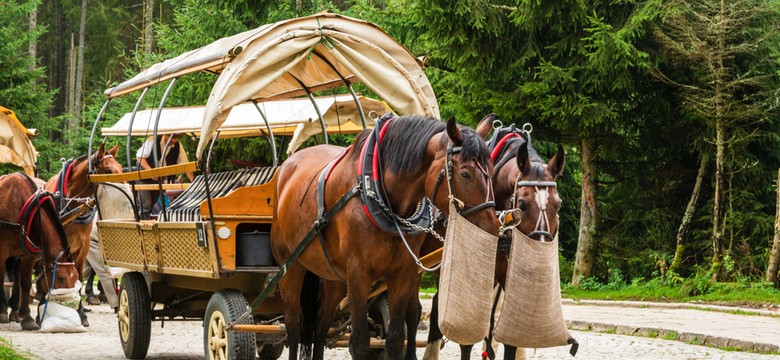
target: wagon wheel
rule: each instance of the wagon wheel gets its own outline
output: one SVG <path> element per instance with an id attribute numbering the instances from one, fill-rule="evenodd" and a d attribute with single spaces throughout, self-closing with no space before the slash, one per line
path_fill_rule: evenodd
<path id="1" fill-rule="evenodd" d="M 371 336 L 386 340 L 389 327 L 389 305 L 386 291 L 372 300 L 369 304 L 368 314 L 369 320 L 369 329 Z M 372 349 L 371 354 L 373 359 L 385 359 L 385 348 L 379 349 Z M 404 329 L 404 333 L 406 333 L 406 329 Z M 404 348 L 404 356 L 406 351 Z"/>
<path id="2" fill-rule="evenodd" d="M 248 307 L 248 302 L 241 292 L 232 289 L 218 291 L 213 294 L 207 306 L 204 322 L 204 349 L 206 359 L 215 360 L 225 360 L 254 359 L 255 334 L 250 332 L 239 332 L 227 331 L 226 327 L 230 324 L 253 324 L 253 319 L 251 315 L 244 315 Z"/>
<path id="3" fill-rule="evenodd" d="M 150 342 L 151 328 L 151 305 L 150 296 L 144 275 L 139 272 L 127 272 L 122 278 L 120 289 L 120 294 L 118 314 L 118 325 L 121 343 L 126 358 L 131 359 L 142 359 L 146 356 Z"/>
<path id="4" fill-rule="evenodd" d="M 257 354 L 260 360 L 275 360 L 279 358 L 282 354 L 285 347 L 283 343 L 281 344 L 257 344 L 256 346 Z"/>

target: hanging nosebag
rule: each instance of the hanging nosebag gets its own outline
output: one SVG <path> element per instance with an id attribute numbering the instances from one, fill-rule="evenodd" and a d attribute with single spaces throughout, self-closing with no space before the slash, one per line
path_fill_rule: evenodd
<path id="1" fill-rule="evenodd" d="M 450 214 L 445 238 L 439 285 L 439 326 L 443 334 L 449 339 L 461 345 L 469 345 L 477 343 L 486 337 L 489 331 L 489 323 L 492 304 L 492 292 L 494 280 L 495 261 L 498 237 L 490 234 L 469 222 L 457 212 L 453 204 L 450 204 Z"/>
<path id="2" fill-rule="evenodd" d="M 570 352 L 574 356 L 578 347 L 576 340 L 569 333 L 563 315 L 561 301 L 557 235 L 552 242 L 536 241 L 515 229 L 513 235 L 506 278 L 505 294 L 503 308 L 493 333 L 497 341 L 509 345 L 526 348 L 542 348 L 572 344 Z"/>
<path id="3" fill-rule="evenodd" d="M 76 309 L 78 308 L 81 299 L 80 294 L 81 284 L 78 280 L 74 288 L 63 288 L 50 290 L 50 294 L 46 303 L 39 305 L 38 312 L 41 322 L 39 332 L 52 333 L 60 332 L 65 333 L 86 332 L 86 328 L 81 325 L 81 321 Z"/>

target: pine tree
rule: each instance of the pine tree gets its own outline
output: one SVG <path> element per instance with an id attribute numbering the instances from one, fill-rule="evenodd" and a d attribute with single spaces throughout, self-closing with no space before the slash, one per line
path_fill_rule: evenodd
<path id="1" fill-rule="evenodd" d="M 669 76 L 657 69 L 653 72 L 657 77 L 677 87 L 684 107 L 706 127 L 707 145 L 701 151 L 714 152 L 714 198 L 712 203 L 711 242 L 711 269 L 713 280 L 717 280 L 723 264 L 726 211 L 726 174 L 737 170 L 743 162 L 737 161 L 740 165 L 730 165 L 728 158 L 739 152 L 734 147 L 744 147 L 759 129 L 758 124 L 771 116 L 777 107 L 776 100 L 779 93 L 777 86 L 777 64 L 773 58 L 778 42 L 778 24 L 780 17 L 776 2 L 757 0 L 728 2 L 724 0 L 678 0 L 669 3 L 670 11 L 662 27 L 655 34 L 665 53 L 679 69 L 686 69 L 685 76 Z"/>

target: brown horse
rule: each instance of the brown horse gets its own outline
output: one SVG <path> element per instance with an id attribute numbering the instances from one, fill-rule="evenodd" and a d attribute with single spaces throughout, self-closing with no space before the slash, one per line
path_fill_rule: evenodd
<path id="1" fill-rule="evenodd" d="M 88 159 L 86 155 L 65 164 L 61 172 L 51 178 L 46 182 L 45 189 L 51 192 L 60 194 L 58 206 L 61 216 L 71 211 L 82 211 L 77 208 L 85 205 L 87 201 L 94 199 L 95 195 L 95 187 L 90 182 L 88 177 L 90 168 L 95 173 L 114 174 L 123 172 L 122 167 L 116 160 L 115 156 L 118 150 L 118 144 L 107 151 L 102 143 L 97 152 Z M 76 268 L 79 273 L 79 278 L 83 277 L 82 273 L 90 245 L 90 234 L 92 227 L 92 217 L 95 212 L 90 212 L 65 225 L 68 242 L 75 261 Z M 90 326 L 80 304 L 79 311 L 83 326 Z"/>
<path id="2" fill-rule="evenodd" d="M 40 292 L 47 293 L 52 286 L 59 288 L 73 288 L 78 277 L 77 272 L 67 245 L 67 240 L 54 203 L 50 193 L 41 190 L 42 181 L 36 182 L 21 172 L 0 177 L 0 197 L 3 201 L 0 205 L 0 278 L 5 276 L 5 262 L 9 257 L 20 256 L 15 278 L 21 289 L 19 313 L 23 330 L 36 330 L 40 328 L 31 317 L 29 306 L 31 300 L 30 295 L 33 264 L 42 257 L 43 270 Z M 0 311 L 0 322 L 8 322 L 7 308 Z"/>
<path id="3" fill-rule="evenodd" d="M 385 350 L 389 359 L 403 358 L 404 340 L 408 340 L 406 357 L 414 360 L 416 330 L 420 315 L 418 267 L 415 263 L 425 235 L 407 224 L 425 217 L 430 221 L 432 211 L 426 198 L 447 215 L 449 201 L 460 201 L 459 212 L 473 224 L 494 235 L 498 232 L 490 184 L 491 165 L 486 147 L 473 130 L 458 127 L 453 119 L 445 123 L 422 116 L 403 116 L 377 125 L 377 131 L 364 131 L 350 149 L 321 145 L 305 149 L 291 156 L 279 169 L 275 211 L 272 228 L 272 248 L 277 262 L 281 264 L 289 258 L 310 229 L 317 232 L 318 244 L 306 247 L 281 280 L 279 290 L 286 307 L 285 316 L 291 360 L 297 357 L 301 325 L 302 298 L 310 302 L 320 300 L 319 329 L 327 328 L 345 288 L 351 313 L 350 354 L 357 359 L 369 359 L 368 293 L 373 283 L 381 279 L 387 283 L 389 319 Z M 321 296 L 316 294 L 320 284 L 317 278 L 324 280 Z M 339 208 L 331 217 L 321 215 Z M 304 315 L 303 322 L 312 322 L 311 316 Z M 374 152 L 375 157 L 363 156 Z"/>
<path id="4" fill-rule="evenodd" d="M 505 227 L 514 228 L 536 240 L 543 241 L 551 241 L 557 232 L 559 225 L 558 212 L 561 206 L 561 201 L 554 183 L 563 171 L 565 163 L 565 152 L 559 144 L 557 153 L 546 164 L 530 142 L 530 134 L 510 126 L 497 128 L 488 146 L 494 163 L 493 182 L 497 209 L 501 215 Z M 441 346 L 442 334 L 438 326 L 438 293 L 434 298 L 431 314 L 428 344 L 424 359 L 438 359 L 438 350 Z M 497 254 L 495 275 L 496 283 L 503 289 L 505 285 L 510 236 L 501 237 Z M 495 114 L 490 114 L 483 120 L 476 132 L 484 138 L 490 131 Z M 461 359 L 468 359 L 474 345 L 461 345 Z M 515 359 L 517 349 L 506 345 L 504 359 Z M 425 244 L 428 251 L 435 249 L 438 241 L 430 240 Z M 544 199 L 542 203 L 536 199 Z"/>

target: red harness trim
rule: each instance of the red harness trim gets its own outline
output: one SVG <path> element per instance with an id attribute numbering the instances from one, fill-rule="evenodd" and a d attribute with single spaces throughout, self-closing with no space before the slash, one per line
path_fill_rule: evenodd
<path id="1" fill-rule="evenodd" d="M 34 204 L 34 200 L 37 196 L 38 192 L 37 190 L 32 196 L 28 198 L 19 215 L 18 219 L 18 223 L 20 224 L 24 223 L 25 227 L 25 232 L 29 235 L 31 228 L 33 219 L 37 212 L 40 211 L 41 206 L 47 201 L 51 202 L 52 206 L 56 206 L 50 196 L 42 197 L 37 204 Z M 34 244 L 27 237 L 25 244 L 27 248 L 30 253 L 36 254 L 40 252 L 40 248 Z M 27 211 L 30 206 L 34 207 L 30 212 L 28 217 L 25 222 L 23 216 Z"/>
<path id="2" fill-rule="evenodd" d="M 65 198 L 67 191 L 67 186 L 72 170 L 74 162 L 71 162 L 68 167 L 65 173 L 65 176 L 63 185 L 62 190 L 63 188 L 63 194 L 60 195 Z"/>
<path id="3" fill-rule="evenodd" d="M 521 136 L 515 133 L 510 133 L 500 140 L 491 154 L 491 161 L 494 162 L 498 156 L 502 149 L 502 148 L 510 138 L 521 138 Z"/>
<path id="4" fill-rule="evenodd" d="M 392 118 L 385 122 L 380 132 L 378 141 L 374 145 L 374 151 L 372 159 L 372 173 L 373 180 L 379 180 L 378 159 L 378 154 L 379 152 L 378 147 L 382 140 L 388 128 L 388 124 L 394 119 Z M 364 159 L 368 145 L 368 141 L 366 140 L 360 154 L 357 170 L 357 175 L 362 177 L 363 169 L 363 163 L 362 159 Z M 365 204 L 362 205 L 364 212 L 368 218 L 377 228 L 381 228 L 376 222 Z"/>
<path id="5" fill-rule="evenodd" d="M 379 150 L 378 148 L 381 143 L 386 132 L 389 126 L 388 126 L 392 119 L 389 119 L 384 125 L 379 134 L 379 138 L 374 147 L 374 151 L 372 161 L 373 180 L 378 181 L 380 176 L 378 167 L 379 155 Z"/>
<path id="6" fill-rule="evenodd" d="M 350 145 L 345 151 L 336 158 L 334 164 L 330 168 L 326 174 L 325 179 L 326 183 L 329 178 L 329 177 L 333 170 L 338 164 L 346 155 L 352 147 L 352 145 Z"/>

